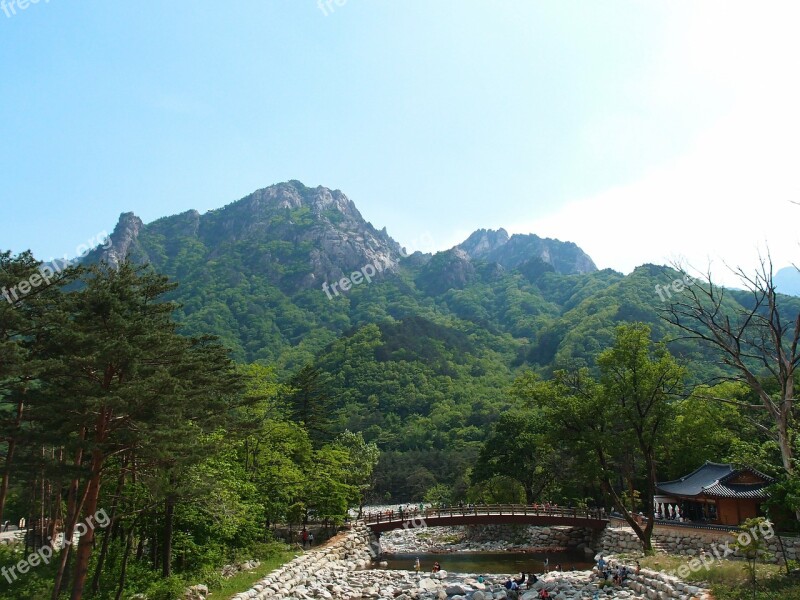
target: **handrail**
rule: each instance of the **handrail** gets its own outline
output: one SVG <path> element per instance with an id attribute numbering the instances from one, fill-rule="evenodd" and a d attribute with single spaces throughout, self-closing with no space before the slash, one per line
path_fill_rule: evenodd
<path id="1" fill-rule="evenodd" d="M 562 518 L 578 518 L 596 520 L 607 520 L 608 517 L 604 509 L 584 509 L 559 507 L 539 505 L 495 504 L 491 505 L 479 505 L 442 508 L 434 507 L 426 507 L 421 510 L 417 507 L 407 510 L 388 510 L 363 514 L 362 519 L 367 524 L 372 524 L 396 522 L 420 518 L 440 517 L 463 517 L 468 515 L 501 515 L 505 514 L 539 516 Z"/>

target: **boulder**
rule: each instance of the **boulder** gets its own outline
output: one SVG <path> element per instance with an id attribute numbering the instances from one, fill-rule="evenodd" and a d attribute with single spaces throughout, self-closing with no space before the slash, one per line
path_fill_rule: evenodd
<path id="1" fill-rule="evenodd" d="M 460 585 L 455 584 L 453 585 L 449 585 L 445 590 L 447 596 L 457 596 L 455 595 L 463 596 L 466 592 L 464 588 Z"/>

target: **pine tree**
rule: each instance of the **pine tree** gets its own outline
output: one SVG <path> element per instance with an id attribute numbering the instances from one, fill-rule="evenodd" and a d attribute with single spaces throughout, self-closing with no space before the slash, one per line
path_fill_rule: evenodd
<path id="1" fill-rule="evenodd" d="M 76 471 L 65 529 L 68 540 L 80 515 L 86 520 L 97 512 L 103 474 L 111 457 L 133 451 L 145 462 L 170 462 L 170 457 L 183 455 L 188 444 L 207 428 L 215 426 L 242 385 L 226 352 L 212 337 L 187 338 L 178 334 L 178 324 L 171 318 L 176 305 L 160 298 L 176 286 L 144 266 L 124 262 L 116 269 L 105 264 L 89 267 L 80 278 L 80 285 L 66 293 L 52 312 L 44 314 L 35 352 L 48 363 L 42 374 L 42 386 L 32 394 L 31 417 L 42 437 L 59 438 Z M 78 544 L 71 600 L 81 600 L 96 532 L 90 527 Z M 63 556 L 53 595 L 54 599 L 59 593 L 67 560 Z"/>
<path id="2" fill-rule="evenodd" d="M 315 448 L 319 448 L 331 435 L 333 397 L 329 393 L 322 371 L 310 365 L 306 365 L 290 379 L 288 384 L 289 390 L 288 399 L 288 412 L 291 419 L 303 425 L 307 430 Z"/>

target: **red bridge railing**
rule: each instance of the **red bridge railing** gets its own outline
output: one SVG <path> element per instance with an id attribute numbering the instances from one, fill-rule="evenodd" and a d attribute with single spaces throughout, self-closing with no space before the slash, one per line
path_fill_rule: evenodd
<path id="1" fill-rule="evenodd" d="M 607 520 L 608 517 L 604 509 L 586 509 L 555 507 L 547 507 L 539 505 L 509 505 L 479 505 L 442 508 L 428 507 L 421 510 L 417 507 L 406 510 L 392 510 L 368 512 L 363 515 L 362 519 L 367 525 L 380 523 L 397 522 L 418 518 L 432 518 L 463 517 L 471 515 L 524 515 L 546 517 L 557 519 L 562 518 L 596 520 Z"/>

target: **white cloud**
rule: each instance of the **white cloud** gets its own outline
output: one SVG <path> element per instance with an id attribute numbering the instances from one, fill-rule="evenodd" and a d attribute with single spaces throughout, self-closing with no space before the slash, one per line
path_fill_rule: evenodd
<path id="1" fill-rule="evenodd" d="M 754 268 L 759 254 L 768 248 L 777 267 L 800 261 L 800 232 L 795 224 L 800 222 L 800 198 L 800 86 L 796 75 L 800 70 L 800 40 L 793 30 L 800 17 L 800 5 L 769 3 L 694 2 L 689 21 L 674 20 L 672 38 L 651 87 L 675 101 L 689 97 L 691 82 L 708 82 L 695 88 L 698 104 L 711 100 L 724 91 L 727 110 L 698 134 L 689 150 L 679 157 L 651 168 L 640 179 L 588 198 L 578 199 L 546 217 L 508 229 L 514 232 L 528 232 L 575 241 L 603 268 L 609 267 L 626 272 L 645 262 L 664 263 L 681 256 L 702 269 L 712 262 L 715 278 L 724 283 L 735 281 L 722 264 Z"/>

